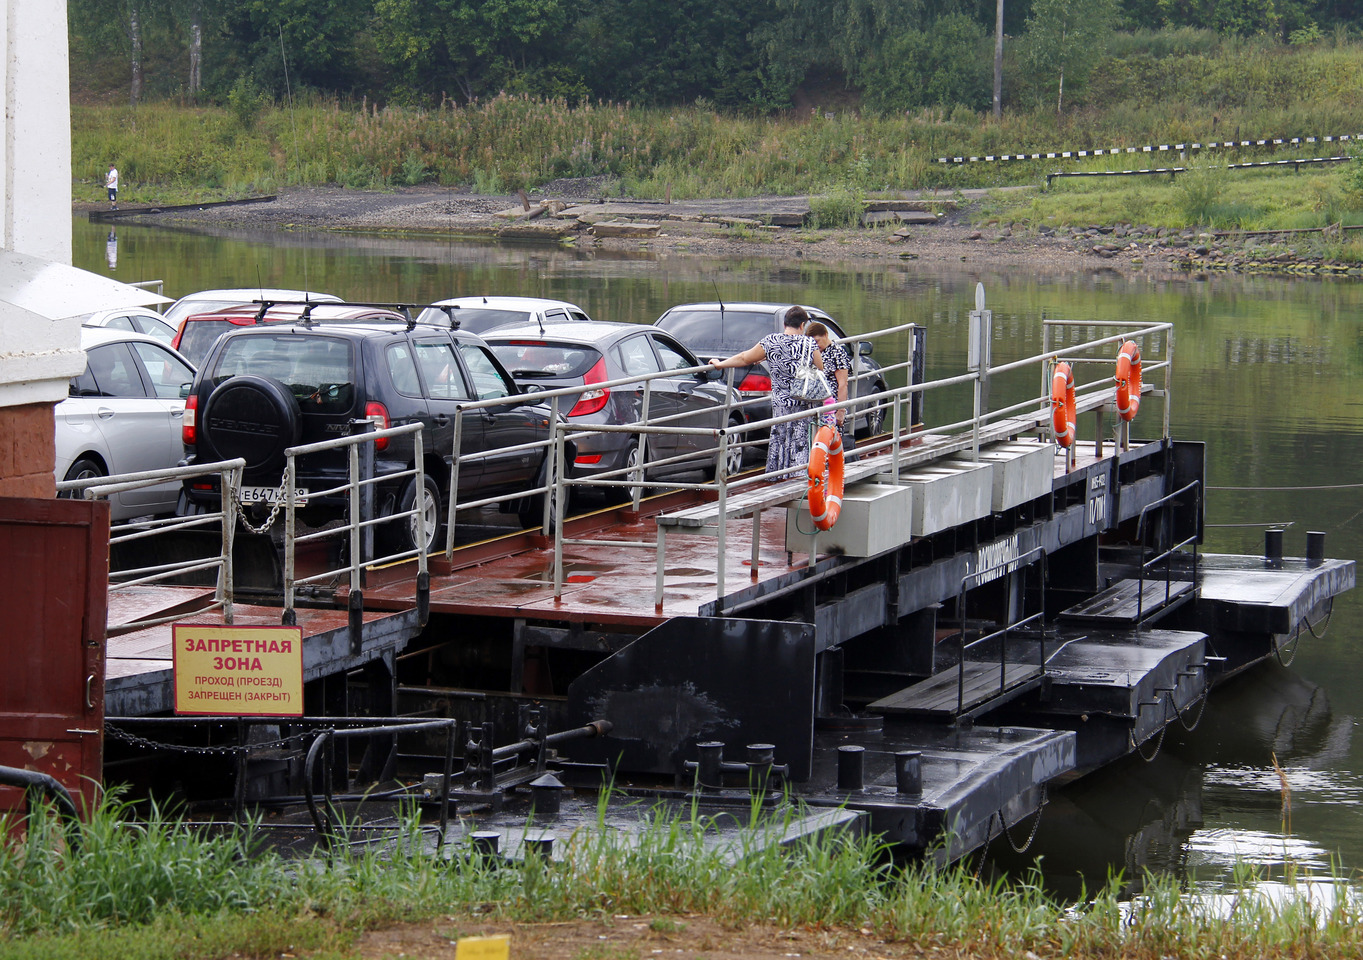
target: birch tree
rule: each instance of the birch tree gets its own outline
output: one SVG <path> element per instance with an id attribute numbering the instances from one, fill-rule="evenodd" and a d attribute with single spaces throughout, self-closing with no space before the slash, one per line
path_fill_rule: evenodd
<path id="1" fill-rule="evenodd" d="M 1118 0 L 1034 0 L 1022 40 L 1024 62 L 1035 83 L 1045 90 L 1054 90 L 1057 113 L 1063 112 L 1066 81 L 1080 87 L 1104 51 L 1118 14 Z"/>

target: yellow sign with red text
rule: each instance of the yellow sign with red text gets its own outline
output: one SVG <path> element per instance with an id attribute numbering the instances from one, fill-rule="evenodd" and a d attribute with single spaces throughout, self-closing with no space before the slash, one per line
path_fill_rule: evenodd
<path id="1" fill-rule="evenodd" d="M 302 632 L 300 627 L 268 626 L 238 626 L 180 623 L 173 624 L 175 713 L 242 716 L 303 716 Z"/>

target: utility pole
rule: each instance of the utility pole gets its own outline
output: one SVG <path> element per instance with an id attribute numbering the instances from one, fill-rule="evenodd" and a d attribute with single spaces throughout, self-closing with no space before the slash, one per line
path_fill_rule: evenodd
<path id="1" fill-rule="evenodd" d="M 1002 69 L 1003 49 L 1004 14 L 1004 0 L 997 0 L 995 49 L 993 83 L 993 116 L 996 121 L 1001 120 Z"/>

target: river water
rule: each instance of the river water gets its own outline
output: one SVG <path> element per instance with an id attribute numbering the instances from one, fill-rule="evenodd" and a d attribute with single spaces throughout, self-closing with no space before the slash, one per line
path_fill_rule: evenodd
<path id="1" fill-rule="evenodd" d="M 963 371 L 976 282 L 983 282 L 995 320 L 994 363 L 1040 353 L 1042 319 L 1172 321 L 1176 340 L 1171 412 L 1173 435 L 1207 443 L 1207 552 L 1260 553 L 1267 525 L 1283 525 L 1286 554 L 1303 555 L 1307 530 L 1325 531 L 1327 556 L 1357 559 L 1363 539 L 1363 480 L 1358 469 L 1363 402 L 1353 390 L 1363 371 L 1363 285 L 1356 281 L 1219 276 L 1171 279 L 1096 272 L 1065 274 L 996 268 L 985 259 L 944 268 L 891 259 L 843 264 L 638 253 L 610 255 L 553 247 L 295 232 L 249 233 L 92 224 L 74 220 L 74 265 L 125 281 L 162 280 L 168 297 L 213 287 L 308 287 L 354 300 L 424 303 L 438 298 L 489 293 L 552 297 L 576 302 L 595 318 L 650 322 L 673 304 L 697 300 L 809 302 L 828 311 L 851 332 L 916 321 L 928 328 L 929 378 Z M 1354 740 L 1363 702 L 1359 644 L 1363 594 L 1356 590 L 1338 600 L 1322 639 L 1306 636 L 1289 668 L 1274 662 L 1218 689 L 1192 732 L 1173 726 L 1152 763 L 1134 757 L 1053 793 L 1029 852 L 1014 856 L 1001 836 L 986 851 L 996 866 L 1018 871 L 1041 855 L 1046 884 L 1062 894 L 1097 885 L 1118 870 L 1134 882 L 1144 870 L 1175 873 L 1197 886 L 1223 884 L 1247 864 L 1264 876 L 1354 874 L 1363 867 L 1363 740 Z M 930 398 L 924 420 L 943 424 L 969 413 L 965 395 Z M 876 356 L 890 363 L 906 348 L 881 341 Z M 1147 400 L 1152 433 L 1162 412 L 1160 400 Z M 1020 844 L 1031 831 L 1031 821 L 1014 826 L 1011 838 Z"/>

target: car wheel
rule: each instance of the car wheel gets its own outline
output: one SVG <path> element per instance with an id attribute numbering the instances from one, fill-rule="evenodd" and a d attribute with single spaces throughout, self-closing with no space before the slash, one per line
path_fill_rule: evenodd
<path id="1" fill-rule="evenodd" d="M 626 451 L 625 460 L 625 466 L 630 472 L 640 465 L 640 449 L 638 443 L 632 441 Z M 616 488 L 622 502 L 632 500 L 632 495 L 630 488 Z M 657 488 L 645 485 L 641 489 L 641 496 L 649 496 L 657 492 Z M 649 473 L 646 468 L 641 474 L 645 482 L 649 479 Z M 626 473 L 620 479 L 632 480 L 632 473 Z"/>
<path id="2" fill-rule="evenodd" d="M 557 487 L 554 483 L 553 475 L 547 459 L 542 468 L 536 486 L 548 484 L 548 492 L 527 497 L 520 501 L 518 511 L 518 519 L 523 529 L 530 529 L 540 527 L 544 518 L 544 507 L 545 497 L 549 497 L 549 522 L 551 529 L 559 522 L 560 515 L 564 510 L 564 506 L 558 502 Z"/>
<path id="3" fill-rule="evenodd" d="M 72 464 L 63 479 L 66 481 L 89 480 L 107 476 L 107 471 L 99 462 L 91 458 L 81 458 Z M 83 498 L 83 493 L 78 490 L 66 490 L 59 495 L 63 498 L 75 499 Z"/>
<path id="4" fill-rule="evenodd" d="M 299 444 L 301 437 L 301 417 L 297 401 L 288 387 L 275 379 L 250 375 L 238 375 L 225 380 L 212 391 L 204 405 L 200 430 L 211 456 L 224 460 L 244 458 L 247 472 L 257 474 L 278 474 L 284 466 L 286 448 Z"/>
<path id="5" fill-rule="evenodd" d="M 417 550 L 417 516 L 399 516 L 412 510 L 417 504 L 417 489 L 416 478 L 412 477 L 405 485 L 392 515 L 400 517 L 384 525 L 385 534 L 382 541 L 396 553 Z M 442 519 L 442 500 L 438 484 L 430 475 L 424 475 L 419 508 L 424 515 L 426 528 L 426 552 L 430 553 L 436 546 Z"/>
<path id="6" fill-rule="evenodd" d="M 734 442 L 726 449 L 725 468 L 726 478 L 730 478 L 743 471 L 746 451 L 740 444 L 748 438 L 743 435 L 736 435 L 731 438 Z M 728 428 L 731 432 L 742 426 L 742 420 L 738 417 L 732 417 L 728 423 Z M 712 481 L 716 479 L 717 473 L 714 467 L 707 469 L 708 479 Z"/>
<path id="7" fill-rule="evenodd" d="M 878 435 L 883 431 L 885 410 L 882 406 L 866 411 L 866 427 L 860 435 L 866 437 Z M 873 387 L 873 393 L 883 393 L 887 388 L 884 383 L 878 382 Z"/>

